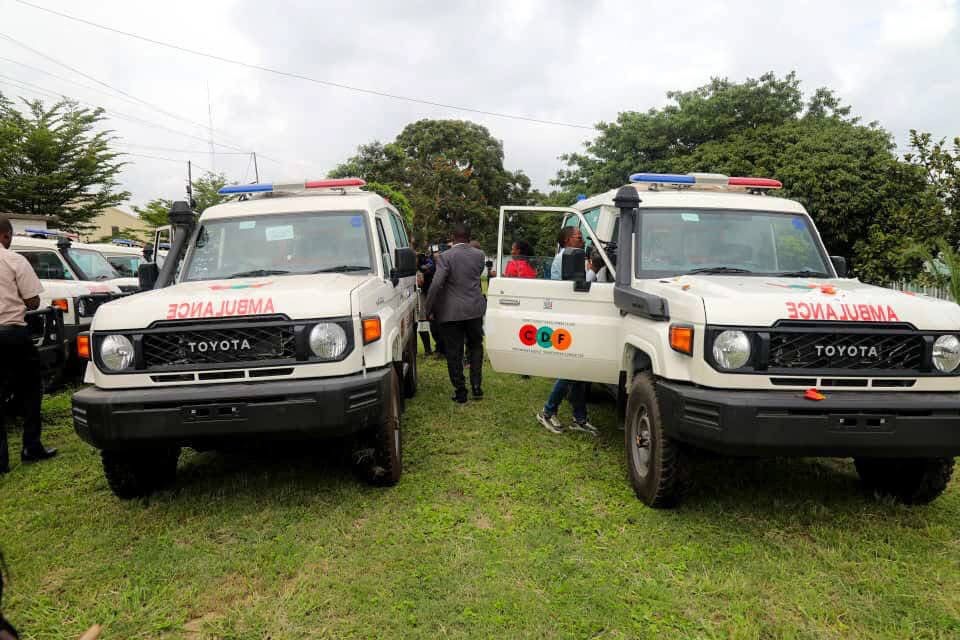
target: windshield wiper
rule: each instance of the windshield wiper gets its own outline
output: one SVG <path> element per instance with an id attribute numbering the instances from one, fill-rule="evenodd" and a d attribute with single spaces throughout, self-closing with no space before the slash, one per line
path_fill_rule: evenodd
<path id="1" fill-rule="evenodd" d="M 717 266 L 713 267 L 707 267 L 695 269 L 687 272 L 687 274 L 745 274 L 753 272 L 747 269 L 723 266 Z"/>
<path id="2" fill-rule="evenodd" d="M 823 272 L 806 269 L 797 271 L 783 272 L 775 274 L 777 277 L 800 278 L 830 278 L 828 274 Z"/>
<path id="3" fill-rule="evenodd" d="M 235 273 L 226 277 L 226 279 L 230 279 L 246 277 L 258 277 L 288 274 L 289 270 L 277 270 L 259 269 L 257 270 L 253 270 Z"/>
<path id="4" fill-rule="evenodd" d="M 311 274 L 325 273 L 344 272 L 367 271 L 371 268 L 367 266 L 357 265 L 340 265 L 338 266 L 330 267 L 307 272 Z"/>

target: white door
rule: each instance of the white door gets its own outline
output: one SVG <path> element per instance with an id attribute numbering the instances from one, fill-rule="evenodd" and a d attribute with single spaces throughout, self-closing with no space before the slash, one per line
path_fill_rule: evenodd
<path id="1" fill-rule="evenodd" d="M 613 301 L 614 282 L 593 282 L 586 291 L 571 281 L 549 280 L 549 265 L 541 264 L 536 270 L 539 277 L 507 277 L 511 245 L 516 238 L 509 237 L 508 218 L 556 212 L 557 232 L 564 223 L 564 216 L 577 216 L 585 240 L 589 240 L 598 251 L 612 277 L 614 270 L 602 247 L 579 211 L 567 208 L 531 207 L 502 207 L 500 211 L 499 237 L 497 262 L 499 274 L 490 280 L 485 324 L 487 349 L 493 368 L 498 371 L 544 377 L 606 383 L 618 383 L 622 350 L 620 314 Z"/>

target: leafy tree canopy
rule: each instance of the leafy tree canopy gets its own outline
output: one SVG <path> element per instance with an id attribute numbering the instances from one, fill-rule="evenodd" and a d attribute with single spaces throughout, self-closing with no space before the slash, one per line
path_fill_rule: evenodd
<path id="1" fill-rule="evenodd" d="M 862 124 L 829 88 L 819 88 L 805 101 L 798 78 L 792 73 L 780 78 L 771 73 L 737 83 L 718 78 L 695 90 L 667 93 L 671 103 L 658 110 L 622 112 L 614 123 L 599 123 L 596 139 L 586 142 L 584 152 L 561 156 L 568 166 L 554 180 L 572 202 L 575 193 L 596 193 L 622 185 L 631 173 L 643 171 L 684 173 L 694 171 L 773 177 L 785 183 L 782 195 L 802 202 L 815 220 L 831 253 L 849 256 L 858 275 L 883 282 L 918 270 L 920 262 L 903 254 L 913 238 L 928 239 L 940 234 L 944 219 L 936 198 L 931 196 L 930 181 L 919 163 L 900 160 L 890 134 L 874 123 Z M 925 157 L 938 164 L 937 175 L 947 175 L 944 148 L 927 143 Z"/>
<path id="2" fill-rule="evenodd" d="M 112 132 L 98 129 L 104 118 L 102 109 L 81 108 L 73 101 L 63 100 L 48 107 L 38 100 L 23 100 L 20 109 L 0 93 L 0 210 L 56 217 L 60 228 L 70 231 L 79 232 L 91 228 L 90 223 L 103 209 L 120 204 L 129 197 L 129 193 L 119 189 L 118 175 L 124 163 L 119 160 L 120 154 L 111 150 Z"/>
<path id="3" fill-rule="evenodd" d="M 390 143 L 373 142 L 359 147 L 356 155 L 334 169 L 330 177 L 357 176 L 398 190 L 406 196 L 413 211 L 412 226 L 414 237 L 423 244 L 447 237 L 452 224 L 463 221 L 472 227 L 474 237 L 488 250 L 496 245 L 497 209 L 504 204 L 526 204 L 530 197 L 530 180 L 522 171 L 510 172 L 503 167 L 503 144 L 494 138 L 485 127 L 471 122 L 451 120 L 422 120 L 409 125 Z"/>

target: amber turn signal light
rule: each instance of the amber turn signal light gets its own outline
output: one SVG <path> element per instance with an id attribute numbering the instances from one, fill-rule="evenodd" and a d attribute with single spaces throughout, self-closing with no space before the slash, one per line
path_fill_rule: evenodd
<path id="1" fill-rule="evenodd" d="M 90 333 L 81 333 L 77 335 L 77 352 L 79 357 L 88 360 L 90 359 Z"/>
<path id="2" fill-rule="evenodd" d="M 669 339 L 671 348 L 675 351 L 692 356 L 693 352 L 694 330 L 692 326 L 672 325 L 669 330 Z"/>
<path id="3" fill-rule="evenodd" d="M 67 299 L 53 299 L 50 305 L 64 312 L 67 312 L 69 307 Z"/>
<path id="4" fill-rule="evenodd" d="M 379 340 L 381 336 L 381 322 L 379 317 L 371 317 L 362 319 L 363 337 L 363 341 L 365 345 Z"/>

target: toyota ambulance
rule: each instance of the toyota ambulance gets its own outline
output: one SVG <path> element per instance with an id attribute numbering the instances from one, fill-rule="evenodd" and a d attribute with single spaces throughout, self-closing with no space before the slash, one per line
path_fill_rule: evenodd
<path id="1" fill-rule="evenodd" d="M 141 266 L 141 275 L 149 291 L 104 305 L 96 315 L 89 335 L 80 336 L 90 357 L 85 381 L 93 385 L 73 395 L 73 422 L 80 437 L 100 450 L 105 476 L 118 498 L 141 496 L 173 482 L 181 448 L 213 449 L 282 440 L 346 437 L 352 441 L 356 468 L 373 484 L 392 485 L 401 475 L 401 413 L 404 398 L 417 392 L 415 258 L 402 216 L 385 198 L 364 190 L 361 179 L 329 179 L 286 184 L 259 184 L 223 187 L 220 193 L 237 199 L 206 209 L 198 220 L 185 203 L 175 203 L 170 215 L 173 233 L 172 245 L 161 270 L 154 265 Z"/>
<path id="2" fill-rule="evenodd" d="M 670 175 L 634 174 L 629 185 L 581 200 L 571 208 L 507 207 L 501 209 L 498 266 L 510 259 L 511 225 L 529 216 L 553 212 L 581 230 L 589 250 L 598 254 L 613 281 L 587 282 L 583 249 L 564 250 L 562 281 L 497 277 L 490 283 L 486 321 L 487 351 L 497 371 L 607 384 L 616 389 L 623 421 L 628 474 L 637 496 L 652 508 L 676 505 L 690 479 L 689 453 L 696 448 L 734 456 L 811 456 L 852 457 L 865 487 L 912 504 L 933 501 L 949 484 L 960 443 L 960 307 L 954 303 L 873 286 L 847 276 L 846 260 L 828 254 L 811 217 L 800 203 L 770 195 L 782 185 L 777 180 L 705 174 Z"/>

